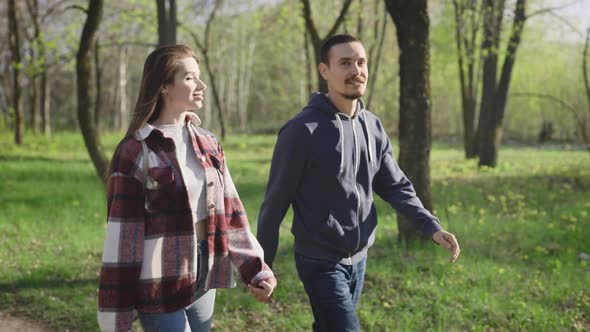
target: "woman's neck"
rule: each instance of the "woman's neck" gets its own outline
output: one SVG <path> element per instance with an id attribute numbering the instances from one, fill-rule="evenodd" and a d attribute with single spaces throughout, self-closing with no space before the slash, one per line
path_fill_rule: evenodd
<path id="1" fill-rule="evenodd" d="M 185 122 L 186 112 L 188 111 L 178 112 L 172 111 L 168 109 L 163 109 L 159 117 L 155 120 L 153 124 L 156 125 L 179 124 L 181 124 Z"/>

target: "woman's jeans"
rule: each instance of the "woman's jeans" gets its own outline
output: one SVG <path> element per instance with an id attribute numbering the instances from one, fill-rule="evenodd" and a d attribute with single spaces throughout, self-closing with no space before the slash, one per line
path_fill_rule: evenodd
<path id="1" fill-rule="evenodd" d="M 362 291 L 366 262 L 366 257 L 355 264 L 349 265 L 316 259 L 301 255 L 295 252 L 295 260 L 298 273 L 309 299 L 314 316 L 313 331 L 327 331 L 352 332 L 360 331 L 360 325 L 356 313 L 356 307 Z"/>
<path id="2" fill-rule="evenodd" d="M 212 289 L 206 292 L 204 290 L 207 273 L 208 249 L 206 240 L 202 240 L 198 242 L 198 251 L 199 251 L 198 264 L 197 300 L 187 307 L 171 313 L 138 313 L 139 319 L 145 332 L 202 332 L 209 331 L 212 321 L 214 308 L 214 304 L 216 291 Z"/>

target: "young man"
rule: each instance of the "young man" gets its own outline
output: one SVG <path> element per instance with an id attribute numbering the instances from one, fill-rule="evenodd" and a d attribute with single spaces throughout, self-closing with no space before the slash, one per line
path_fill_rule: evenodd
<path id="1" fill-rule="evenodd" d="M 390 142 L 379 119 L 364 108 L 360 98 L 365 92 L 368 76 L 366 53 L 360 41 L 351 35 L 337 35 L 327 40 L 321 50 L 321 63 L 318 68 L 328 87 L 328 94 L 316 93 L 306 107 L 280 130 L 273 157 L 265 199 L 262 205 L 258 222 L 258 239 L 264 250 L 266 263 L 272 264 L 278 245 L 279 227 L 289 206 L 293 206 L 294 216 L 292 231 L 295 237 L 295 260 L 299 276 L 309 297 L 314 316 L 313 331 L 360 331 L 360 326 L 355 311 L 363 286 L 367 250 L 374 243 L 377 216 L 373 200 L 373 191 L 392 205 L 397 211 L 413 221 L 417 229 L 452 252 L 451 263 L 457 259 L 460 249 L 454 235 L 442 230 L 437 218 L 424 208 L 416 194 L 412 185 L 394 160 Z"/>

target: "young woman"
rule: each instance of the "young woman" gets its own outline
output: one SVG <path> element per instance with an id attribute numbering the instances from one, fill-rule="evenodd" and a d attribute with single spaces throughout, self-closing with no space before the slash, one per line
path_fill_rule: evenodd
<path id="1" fill-rule="evenodd" d="M 223 150 L 214 135 L 200 127 L 199 117 L 190 111 L 201 108 L 206 85 L 201 81 L 198 58 L 190 48 L 182 45 L 160 47 L 149 55 L 145 61 L 141 88 L 131 123 L 126 135 L 115 151 L 108 180 L 107 208 L 108 219 L 98 294 L 98 320 L 101 331 L 130 331 L 135 310 L 145 331 L 208 331 L 212 320 L 216 288 L 229 288 L 234 286 L 233 269 L 238 271 L 241 279 L 259 301 L 267 300 L 276 285 L 276 280 L 263 258 L 263 251 L 250 230 L 244 209 L 230 175 Z"/>

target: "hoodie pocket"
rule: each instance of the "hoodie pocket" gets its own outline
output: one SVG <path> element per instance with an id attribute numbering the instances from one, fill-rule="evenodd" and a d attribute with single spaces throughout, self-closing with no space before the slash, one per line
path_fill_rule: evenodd
<path id="1" fill-rule="evenodd" d="M 346 244 L 345 238 L 345 234 L 344 230 L 339 222 L 335 219 L 331 213 L 330 213 L 323 223 L 321 223 L 319 229 L 319 233 L 321 234 L 322 240 L 326 240 L 328 245 L 342 250 L 347 248 L 342 247 Z"/>
<path id="2" fill-rule="evenodd" d="M 148 169 L 148 178 L 146 184 L 146 197 L 149 210 L 163 210 L 170 209 L 174 203 L 175 181 L 174 171 L 172 167 L 168 166 L 162 166 L 160 167 L 155 167 Z"/>

